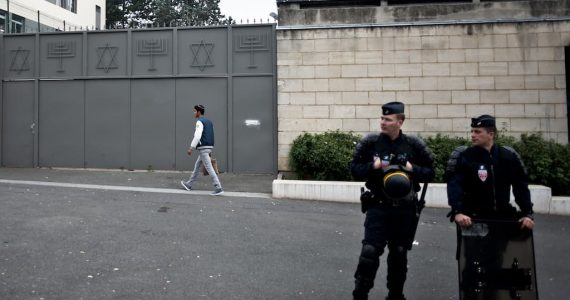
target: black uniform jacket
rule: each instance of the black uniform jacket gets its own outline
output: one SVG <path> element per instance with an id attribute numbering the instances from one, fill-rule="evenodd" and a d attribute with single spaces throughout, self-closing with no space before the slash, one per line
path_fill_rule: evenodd
<path id="1" fill-rule="evenodd" d="M 411 173 L 415 191 L 419 191 L 419 182 L 431 182 L 435 176 L 433 165 L 433 155 L 423 140 L 417 137 L 405 135 L 400 131 L 399 136 L 393 141 L 386 135 L 381 133 L 370 134 L 364 137 L 357 145 L 353 154 L 353 159 L 351 165 L 351 170 L 353 177 L 357 180 L 365 180 L 367 188 L 371 190 L 373 194 L 381 196 L 383 187 L 382 182 L 382 178 L 383 174 L 381 169 L 377 170 L 373 169 L 374 158 L 377 157 L 383 160 L 391 155 L 396 156 L 402 156 L 411 163 L 413 168 Z"/>
<path id="2" fill-rule="evenodd" d="M 520 208 L 523 215 L 532 216 L 532 204 L 528 187 L 528 181 L 525 168 L 517 152 L 509 147 L 493 145 L 490 152 L 481 147 L 475 146 L 470 147 L 462 146 L 457 148 L 452 154 L 447 167 L 447 186 L 448 202 L 452 209 L 452 215 L 459 213 L 465 214 L 475 218 L 510 219 L 516 215 L 516 209 L 509 203 L 511 186 L 515 197 L 515 201 Z"/>

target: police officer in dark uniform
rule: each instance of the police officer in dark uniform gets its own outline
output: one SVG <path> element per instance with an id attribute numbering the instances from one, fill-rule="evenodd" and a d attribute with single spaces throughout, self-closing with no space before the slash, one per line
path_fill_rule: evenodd
<path id="1" fill-rule="evenodd" d="M 519 155 L 513 148 L 496 145 L 497 130 L 495 118 L 489 115 L 482 115 L 471 120 L 471 147 L 461 146 L 452 152 L 446 171 L 448 202 L 451 207 L 450 220 L 458 224 L 457 257 L 460 269 L 460 299 L 497 299 L 499 290 L 492 286 L 505 278 L 492 278 L 502 267 L 502 258 L 508 242 L 508 235 L 496 234 L 500 229 L 495 226 L 500 226 L 509 233 L 510 223 L 501 221 L 518 221 L 522 229 L 532 229 L 534 225 L 532 204 L 528 187 L 526 171 Z M 473 238 L 469 232 L 475 220 L 482 226 L 491 226 L 494 233 L 485 238 L 481 237 Z M 517 204 L 520 209 L 520 213 L 510 204 L 511 187 Z M 512 276 L 510 280 L 520 279 L 522 276 Z M 472 232 L 479 232 L 475 227 Z M 490 270 L 488 273 L 480 270 Z M 464 237 L 463 232 L 469 233 Z"/>
<path id="2" fill-rule="evenodd" d="M 497 131 L 495 118 L 489 115 L 482 115 L 472 119 L 471 128 L 472 147 L 460 146 L 452 152 L 446 171 L 448 202 L 452 209 L 450 213 L 451 220 L 464 227 L 472 226 L 472 218 L 498 220 L 517 220 L 521 223 L 521 227 L 530 229 L 534 227 L 532 204 L 528 187 L 526 170 L 518 153 L 512 147 L 499 146 L 495 144 Z M 517 204 L 520 209 L 520 213 L 509 203 L 511 187 Z"/>
<path id="3" fill-rule="evenodd" d="M 389 252 L 387 259 L 387 287 L 389 291 L 387 299 L 404 299 L 403 290 L 407 272 L 407 253 L 411 248 L 418 222 L 420 209 L 417 194 L 420 189 L 419 182 L 431 182 L 435 175 L 433 167 L 433 155 L 421 139 L 403 134 L 400 129 L 405 119 L 403 102 L 391 102 L 382 106 L 381 129 L 380 134 L 370 134 L 363 138 L 356 147 L 351 165 L 352 175 L 358 180 L 365 180 L 368 191 L 361 196 L 363 210 L 366 214 L 363 244 L 355 276 L 355 288 L 353 292 L 354 299 L 367 299 L 369 290 L 373 287 L 376 274 L 379 264 L 379 259 L 387 245 Z"/>

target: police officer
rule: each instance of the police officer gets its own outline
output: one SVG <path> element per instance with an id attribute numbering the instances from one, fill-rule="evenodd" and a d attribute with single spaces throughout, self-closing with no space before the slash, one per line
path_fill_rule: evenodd
<path id="1" fill-rule="evenodd" d="M 498 220 L 518 220 L 523 228 L 533 229 L 534 223 L 532 206 L 525 168 L 518 153 L 510 147 L 498 146 L 495 142 L 497 135 L 496 121 L 494 117 L 489 115 L 482 115 L 471 120 L 471 147 L 461 146 L 454 150 L 451 155 L 446 169 L 448 202 L 452 209 L 450 213 L 451 220 L 463 227 L 472 226 L 472 218 Z M 511 187 L 517 204 L 520 209 L 520 213 L 509 203 Z"/>
<path id="2" fill-rule="evenodd" d="M 382 106 L 382 114 L 380 122 L 381 132 L 368 135 L 362 139 L 356 147 L 351 165 L 352 175 L 358 180 L 366 180 L 367 196 L 362 198 L 363 210 L 366 214 L 363 244 L 355 276 L 355 288 L 353 292 L 354 299 L 367 299 L 369 290 L 373 287 L 376 274 L 379 264 L 379 259 L 387 245 L 389 252 L 387 259 L 387 287 L 389 291 L 387 299 L 405 299 L 403 291 L 407 270 L 407 253 L 411 248 L 415 233 L 419 216 L 417 193 L 420 189 L 419 182 L 428 182 L 434 179 L 433 155 L 421 139 L 403 134 L 400 129 L 405 119 L 403 102 L 390 102 Z M 409 184 L 409 191 L 405 190 Z"/>
<path id="3" fill-rule="evenodd" d="M 520 157 L 515 150 L 509 147 L 500 146 L 495 143 L 497 132 L 495 118 L 489 115 L 482 115 L 471 120 L 471 147 L 461 146 L 453 151 L 448 162 L 446 171 L 448 202 L 451 207 L 450 220 L 463 228 L 470 227 L 473 223 L 473 219 L 519 221 L 521 228 L 532 229 L 534 225 L 532 207 L 525 169 Z M 496 240 L 464 237 L 459 233 L 464 231 L 458 227 L 457 258 L 460 265 L 460 293 L 462 299 L 497 299 L 497 290 L 490 285 L 472 282 L 476 280 L 494 282 L 498 279 L 490 279 L 473 270 L 470 262 L 477 262 L 481 269 L 495 270 L 502 263 L 499 254 L 504 251 L 508 240 Z M 517 212 L 510 202 L 511 187 L 517 203 L 521 211 Z M 461 266 L 460 254 L 464 256 L 465 266 Z M 489 270 L 489 275 L 497 272 Z M 480 285 L 486 287 L 481 289 Z"/>

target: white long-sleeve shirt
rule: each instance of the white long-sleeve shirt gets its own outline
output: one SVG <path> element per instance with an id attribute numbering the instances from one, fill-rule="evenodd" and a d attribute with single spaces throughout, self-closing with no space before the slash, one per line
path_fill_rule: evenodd
<path id="1" fill-rule="evenodd" d="M 196 123 L 196 127 L 193 139 L 191 143 L 191 148 L 195 150 L 200 141 L 202 136 L 203 130 L 203 124 L 202 122 L 198 120 Z"/>

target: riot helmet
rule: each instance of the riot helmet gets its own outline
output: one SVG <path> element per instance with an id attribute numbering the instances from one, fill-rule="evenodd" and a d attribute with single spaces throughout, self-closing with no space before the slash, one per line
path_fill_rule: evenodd
<path id="1" fill-rule="evenodd" d="M 386 195 L 393 199 L 405 198 L 403 197 L 409 196 L 412 189 L 412 182 L 410 176 L 406 172 L 402 171 L 399 166 L 391 165 L 384 170 L 383 183 L 383 189 Z"/>

